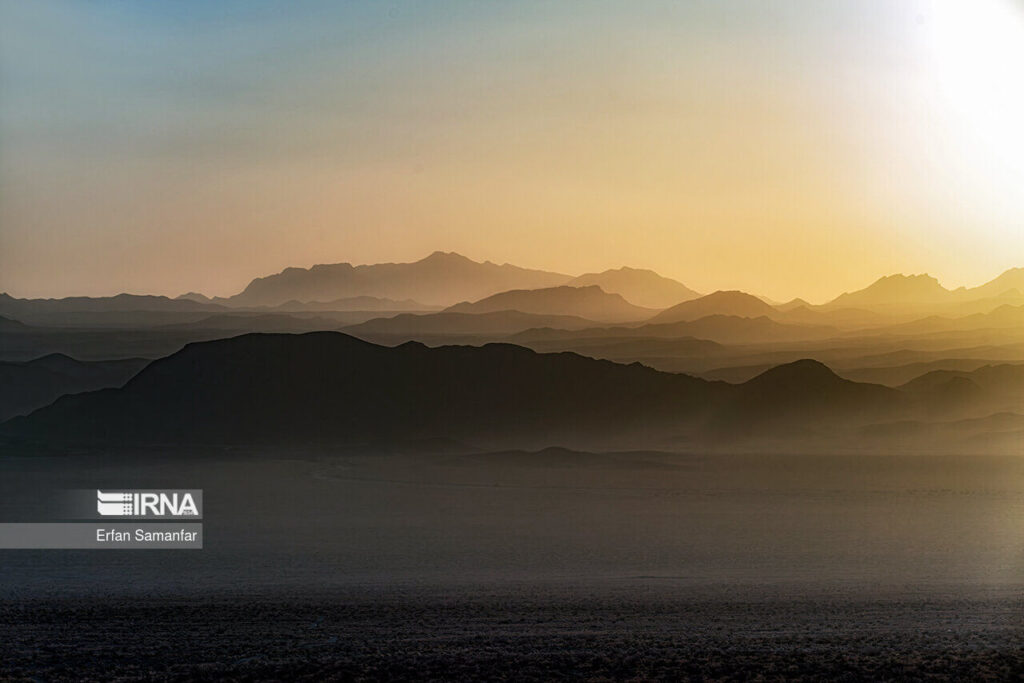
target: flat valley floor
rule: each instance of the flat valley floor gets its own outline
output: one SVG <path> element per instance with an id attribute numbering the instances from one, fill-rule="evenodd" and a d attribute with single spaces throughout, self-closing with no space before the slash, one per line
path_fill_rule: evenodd
<path id="1" fill-rule="evenodd" d="M 233 451 L 46 454 L 6 452 L 0 460 L 0 500 L 65 488 L 141 487 L 204 488 L 205 549 L 198 551 L 0 551 L 0 679 L 25 680 L 749 680 L 1018 680 L 1024 673 L 1024 458 L 979 456 L 590 454 L 553 450 L 534 453 L 438 454 Z M 5 510 L 29 519 L 44 510 Z"/>

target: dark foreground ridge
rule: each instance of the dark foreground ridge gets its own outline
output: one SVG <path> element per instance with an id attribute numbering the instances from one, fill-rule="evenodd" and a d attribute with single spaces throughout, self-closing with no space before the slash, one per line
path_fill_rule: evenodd
<path id="1" fill-rule="evenodd" d="M 449 438 L 493 445 L 517 443 L 580 443 L 613 435 L 641 441 L 691 436 L 713 428 L 719 434 L 750 424 L 773 429 L 810 416 L 819 422 L 893 408 L 903 394 L 893 389 L 844 381 L 818 362 L 802 361 L 770 371 L 742 386 L 657 371 L 636 363 L 624 365 L 568 353 L 541 354 L 509 343 L 430 348 L 416 342 L 386 348 L 336 332 L 318 332 L 300 335 L 250 334 L 228 339 L 190 344 L 179 352 L 151 364 L 123 387 L 64 397 L 52 405 L 1 427 L 4 437 L 56 443 L 81 442 L 170 444 L 177 443 L 364 443 L 401 434 L 404 439 Z"/>
<path id="2" fill-rule="evenodd" d="M 38 408 L 48 405 L 62 395 L 119 386 L 123 384 L 149 362 L 145 359 L 131 358 L 109 361 L 79 361 L 57 352 L 24 362 L 0 361 L 0 421 L 19 415 L 26 415 Z"/>

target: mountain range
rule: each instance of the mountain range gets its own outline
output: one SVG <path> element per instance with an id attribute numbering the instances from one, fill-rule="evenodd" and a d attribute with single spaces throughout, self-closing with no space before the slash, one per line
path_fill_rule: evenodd
<path id="1" fill-rule="evenodd" d="M 145 359 L 133 358 L 116 360 L 87 362 L 79 361 L 62 354 L 51 354 L 26 362 L 0 362 L 0 422 L 16 415 L 23 415 L 51 403 L 63 395 L 95 390 L 100 388 L 121 386 L 149 362 Z"/>
<path id="2" fill-rule="evenodd" d="M 534 289 L 563 285 L 573 278 L 567 275 L 523 268 L 509 264 L 479 263 L 458 254 L 438 251 L 419 261 L 411 263 L 388 263 L 355 266 L 349 263 L 315 265 L 309 269 L 288 268 L 277 274 L 254 279 L 243 291 L 225 300 L 227 304 L 235 306 L 276 306 L 291 301 L 326 301 L 359 296 L 369 296 L 390 299 L 411 299 L 427 305 L 451 305 L 464 300 L 474 300 L 512 289 Z"/>
<path id="3" fill-rule="evenodd" d="M 599 285 L 577 286 L 567 286 L 529 290 L 515 290 L 499 293 L 475 302 L 464 302 L 447 308 L 444 312 L 459 313 L 492 313 L 512 310 L 535 315 L 573 315 L 600 322 L 628 322 L 645 320 L 656 314 L 657 310 L 633 305 L 619 294 L 606 293 Z"/>
<path id="4" fill-rule="evenodd" d="M 29 326 L 20 321 L 0 316 L 0 332 L 21 332 L 29 330 Z"/>
<path id="5" fill-rule="evenodd" d="M 1024 268 L 1013 268 L 979 287 L 948 290 L 930 275 L 888 275 L 860 290 L 844 293 L 826 303 L 815 306 L 799 298 L 776 306 L 753 294 L 736 291 L 719 291 L 703 297 L 683 284 L 649 270 L 622 268 L 577 276 L 471 260 L 457 253 L 436 252 L 416 262 L 355 265 L 348 263 L 324 264 L 307 268 L 287 268 L 279 273 L 254 279 L 236 296 L 210 298 L 192 291 L 175 299 L 159 296 L 123 294 L 111 297 L 70 297 L 62 299 L 18 299 L 0 293 L 0 315 L 28 324 L 65 324 L 72 315 L 124 314 L 123 321 L 140 312 L 184 313 L 271 309 L 275 312 L 335 311 L 422 312 L 476 302 L 504 293 L 527 290 L 598 287 L 606 294 L 622 296 L 626 303 L 660 316 L 655 322 L 694 320 L 707 315 L 765 316 L 794 323 L 867 325 L 903 322 L 929 315 L 958 316 L 990 312 L 1001 305 L 1024 306 Z M 576 316 L 610 322 L 614 319 L 561 309 L 555 314 Z"/>
<path id="6" fill-rule="evenodd" d="M 554 339 L 569 340 L 600 338 L 672 338 L 693 337 L 722 343 L 737 344 L 750 343 L 755 340 L 762 342 L 777 342 L 822 339 L 834 336 L 838 331 L 835 327 L 791 324 L 776 321 L 766 316 L 752 318 L 733 315 L 714 314 L 692 320 L 664 323 L 652 323 L 628 327 L 590 327 L 582 329 L 560 329 L 549 327 L 525 330 L 510 339 L 516 342 L 545 341 Z"/>
<path id="7" fill-rule="evenodd" d="M 340 328 L 344 332 L 367 340 L 386 341 L 424 340 L 436 337 L 443 337 L 455 339 L 462 337 L 489 337 L 511 335 L 536 327 L 552 327 L 574 330 L 594 327 L 600 323 L 575 316 L 531 314 L 513 310 L 502 310 L 488 313 L 466 313 L 451 311 L 429 314 L 402 314 L 391 317 L 383 317 Z"/>
<path id="8" fill-rule="evenodd" d="M 528 444 L 594 444 L 621 437 L 635 444 L 736 436 L 755 437 L 838 433 L 880 420 L 911 416 L 929 393 L 928 386 L 906 391 L 845 380 L 817 361 L 803 360 L 775 367 L 749 381 L 736 385 L 654 370 L 636 363 L 624 365 L 568 353 L 540 354 L 511 344 L 490 344 L 480 347 L 450 346 L 431 348 L 413 342 L 394 347 L 379 346 L 339 333 L 319 332 L 300 335 L 254 334 L 188 345 L 177 353 L 148 365 L 122 387 L 63 397 L 50 406 L 5 423 L 0 430 L 6 439 L 52 443 L 172 443 L 235 444 L 327 443 L 357 445 L 392 439 L 447 439 L 489 446 Z"/>
<path id="9" fill-rule="evenodd" d="M 650 270 L 623 267 L 596 273 L 590 273 L 579 276 L 566 283 L 574 287 L 599 286 L 604 292 L 619 294 L 632 304 L 651 309 L 664 309 L 687 300 L 698 298 L 700 294 L 677 281 L 660 275 Z"/>
<path id="10" fill-rule="evenodd" d="M 754 296 L 740 291 L 718 291 L 705 296 L 680 303 L 659 313 L 649 320 L 654 324 L 670 323 L 696 320 L 711 315 L 721 315 L 751 318 L 776 315 L 780 312 L 774 307 Z"/>
<path id="11" fill-rule="evenodd" d="M 408 263 L 392 263 L 354 266 L 348 263 L 318 265 L 308 269 L 289 268 L 277 274 L 255 279 L 239 294 L 227 298 L 207 299 L 194 293 L 184 295 L 194 300 L 238 306 L 278 306 L 290 300 L 301 302 L 319 302 L 367 297 L 386 300 L 405 299 L 405 310 L 414 310 L 409 302 L 420 305 L 449 306 L 462 301 L 476 301 L 505 291 L 539 289 L 562 286 L 579 287 L 597 286 L 608 293 L 621 295 L 630 303 L 645 308 L 660 309 L 700 295 L 683 284 L 649 270 L 624 267 L 574 277 L 559 273 L 527 269 L 507 264 L 498 265 L 490 262 L 476 262 L 458 254 L 438 251 L 419 261 Z"/>
<path id="12" fill-rule="evenodd" d="M 162 296 L 122 294 L 110 297 L 70 297 L 59 299 L 20 299 L 0 292 L 0 316 L 29 325 L 58 325 L 73 324 L 78 320 L 96 321 L 106 319 L 142 321 L 147 319 L 154 320 L 164 320 L 163 316 L 185 315 L 204 312 L 210 313 L 229 310 L 225 307 L 217 304 L 170 298 Z M 6 328 L 14 329 L 8 322 Z"/>
<path id="13" fill-rule="evenodd" d="M 961 287 L 954 290 L 946 289 L 933 277 L 926 274 L 908 275 L 899 274 L 882 277 L 864 289 L 840 295 L 822 306 L 829 309 L 844 308 L 857 308 L 887 312 L 919 312 L 960 305 L 974 300 L 993 300 L 992 306 L 1008 303 L 1024 304 L 1024 268 L 1015 268 L 1006 271 L 993 280 L 974 288 Z"/>
<path id="14" fill-rule="evenodd" d="M 357 443 L 399 435 L 405 438 L 448 438 L 484 442 L 501 439 L 555 441 L 581 434 L 635 433 L 652 424 L 679 424 L 727 387 L 691 377 L 661 373 L 639 365 L 621 365 L 570 354 L 540 354 L 512 345 L 429 348 L 413 342 L 394 347 L 377 346 L 343 334 L 322 332 L 299 335 L 250 334 L 228 339 L 187 345 L 182 351 L 154 362 L 121 388 L 63 397 L 49 407 L 3 425 L 5 434 L 51 441 L 248 443 L 319 442 Z"/>

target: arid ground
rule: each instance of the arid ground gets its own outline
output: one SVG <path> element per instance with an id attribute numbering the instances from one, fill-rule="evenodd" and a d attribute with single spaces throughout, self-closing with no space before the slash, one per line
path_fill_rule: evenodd
<path id="1" fill-rule="evenodd" d="M 221 679 L 387 680 L 391 679 L 622 680 L 734 679 L 905 680 L 940 678 L 1014 680 L 1024 669 L 1024 462 L 1011 457 L 771 456 L 684 456 L 660 453 L 595 454 L 551 450 L 540 454 L 358 454 L 226 452 L 33 455 L 5 458 L 0 494 L 13 497 L 15 488 L 163 485 L 205 488 L 205 548 L 200 551 L 4 551 L 0 629 L 0 675 L 16 680 Z"/>

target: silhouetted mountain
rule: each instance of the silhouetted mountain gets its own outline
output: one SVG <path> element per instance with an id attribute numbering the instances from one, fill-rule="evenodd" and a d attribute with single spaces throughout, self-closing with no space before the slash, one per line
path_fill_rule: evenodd
<path id="1" fill-rule="evenodd" d="M 1024 366 L 1001 364 L 984 366 L 972 371 L 936 370 L 925 374 L 900 387 L 903 391 L 922 398 L 922 403 L 932 412 L 983 415 L 1002 411 L 1024 412 Z"/>
<path id="2" fill-rule="evenodd" d="M 316 265 L 309 269 L 288 268 L 278 274 L 255 279 L 243 291 L 228 300 L 232 306 L 274 306 L 290 301 L 326 301 L 358 296 L 369 296 L 393 299 L 413 299 L 429 305 L 450 305 L 460 301 L 474 300 L 512 289 L 533 289 L 563 285 L 570 280 L 570 276 L 543 271 L 526 269 L 508 264 L 500 265 L 489 262 L 479 263 L 455 253 L 436 252 L 421 260 L 411 263 L 390 263 L 354 266 L 348 263 Z"/>
<path id="3" fill-rule="evenodd" d="M 795 298 L 787 302 L 776 305 L 776 309 L 782 312 L 786 312 L 794 309 L 801 308 L 809 309 L 812 306 L 808 302 L 800 298 Z"/>
<path id="4" fill-rule="evenodd" d="M 827 326 L 797 325 L 781 323 L 766 317 L 749 318 L 725 315 L 712 315 L 695 320 L 661 325 L 651 324 L 637 329 L 643 333 L 650 333 L 657 336 L 690 336 L 717 341 L 726 344 L 745 344 L 822 339 L 834 336 L 837 332 L 836 328 Z"/>
<path id="5" fill-rule="evenodd" d="M 209 316 L 193 322 L 162 325 L 160 329 L 169 331 L 182 330 L 220 330 L 226 332 L 303 332 L 319 330 L 332 330 L 338 327 L 338 322 L 324 317 L 297 317 L 284 314 L 254 313 L 232 313 Z"/>
<path id="6" fill-rule="evenodd" d="M 542 354 L 508 344 L 431 348 L 415 343 L 383 348 L 336 332 L 299 335 L 250 335 L 189 345 L 176 354 L 152 363 L 122 388 L 64 397 L 49 407 L 2 425 L 4 437 L 52 442 L 157 443 L 249 443 L 322 442 L 358 444 L 399 436 L 406 439 L 450 439 L 473 444 L 558 444 L 607 443 L 613 438 L 639 444 L 701 434 L 706 425 L 754 435 L 762 427 L 773 432 L 798 425 L 834 423 L 895 409 L 900 391 L 842 380 L 817 362 L 803 361 L 774 369 L 743 385 L 710 382 L 685 375 L 659 372 L 638 364 L 623 365 L 568 353 Z"/>
<path id="7" fill-rule="evenodd" d="M 1024 292 L 1024 268 L 1011 268 L 992 280 L 975 288 L 960 289 L 955 291 L 966 298 L 986 298 L 999 297 L 1009 292 L 1015 292 L 1018 297 Z"/>
<path id="8" fill-rule="evenodd" d="M 259 311 L 306 312 L 319 311 L 342 312 L 391 311 L 412 312 L 416 311 L 439 310 L 440 306 L 429 306 L 410 299 L 399 300 L 370 296 L 355 296 L 326 301 L 306 301 L 290 300 L 274 306 L 230 306 L 236 310 Z M 190 292 L 176 298 L 202 302 L 211 302 L 219 304 L 230 305 L 232 300 L 221 297 L 210 298 L 198 293 Z"/>
<path id="9" fill-rule="evenodd" d="M 24 320 L 25 316 L 19 317 L 20 313 L 31 315 L 37 312 L 99 312 L 122 311 L 221 311 L 226 310 L 223 306 L 198 302 L 185 299 L 171 299 L 165 296 L 120 294 L 110 297 L 69 297 L 57 299 L 20 299 L 14 298 L 5 293 L 0 293 L 0 313 Z"/>
<path id="10" fill-rule="evenodd" d="M 934 278 L 926 274 L 905 276 L 900 274 L 881 277 L 867 288 L 850 293 L 843 293 L 827 304 L 827 308 L 856 308 L 879 309 L 908 308 L 939 305 L 951 302 L 951 292 L 945 288 Z"/>
<path id="11" fill-rule="evenodd" d="M 953 379 L 966 379 L 989 392 L 1024 398 L 1024 365 L 1002 364 L 989 364 L 972 371 L 940 370 L 931 371 L 901 386 L 903 390 L 913 392 L 929 391 L 948 382 Z"/>
<path id="12" fill-rule="evenodd" d="M 299 302 L 295 299 L 273 307 L 268 307 L 268 310 L 291 312 L 328 311 L 361 312 L 377 311 L 382 312 L 388 311 L 409 312 L 435 310 L 439 307 L 425 305 L 411 299 L 398 300 L 368 296 L 358 296 L 326 301 Z"/>
<path id="13" fill-rule="evenodd" d="M 976 298 L 971 298 L 969 292 L 972 290 L 966 290 L 967 294 L 953 293 L 957 300 L 952 304 L 938 309 L 941 314 L 948 317 L 962 317 L 975 314 L 987 314 L 1001 307 L 1008 306 L 1014 308 L 1024 307 L 1024 295 L 1017 289 L 1003 291 L 999 296 Z"/>
<path id="14" fill-rule="evenodd" d="M 73 324 L 91 320 L 102 321 L 104 317 L 117 319 L 122 325 L 134 316 L 140 319 L 140 324 L 150 324 L 156 318 L 155 314 L 185 314 L 207 311 L 211 312 L 228 310 L 222 306 L 160 296 L 121 294 L 111 297 L 71 297 L 59 299 L 18 299 L 0 293 L 0 315 L 13 317 L 29 325 L 38 326 Z"/>
<path id="15" fill-rule="evenodd" d="M 801 392 L 809 389 L 820 395 L 833 391 L 845 390 L 852 386 L 859 387 L 871 387 L 875 385 L 863 385 L 841 378 L 823 363 L 810 359 L 803 359 L 774 367 L 762 373 L 745 383 L 745 393 Z M 885 394 L 893 394 L 892 390 L 887 390 Z"/>
<path id="16" fill-rule="evenodd" d="M 931 316 L 910 322 L 886 327 L 883 331 L 901 334 L 927 334 L 935 332 L 953 330 L 972 330 L 1009 328 L 1024 329 L 1024 305 L 1020 306 L 1002 305 L 987 313 L 980 313 L 954 318 L 942 316 Z"/>
<path id="17" fill-rule="evenodd" d="M 213 299 L 199 292 L 188 292 L 174 298 L 177 300 L 187 300 L 199 303 L 213 303 Z"/>
<path id="18" fill-rule="evenodd" d="M 702 366 L 714 358 L 728 353 L 729 348 L 712 341 L 689 337 L 664 339 L 619 337 L 615 338 L 599 338 L 518 342 L 522 345 L 542 353 L 570 351 L 593 358 L 605 359 L 623 363 L 638 362 L 656 369 L 666 371 L 679 371 L 679 365 L 685 367 L 684 372 L 692 374 L 692 366 Z"/>
<path id="19" fill-rule="evenodd" d="M 49 408 L 3 426 L 21 435 L 62 440 L 100 440 L 146 442 L 263 443 L 317 441 L 359 442 L 397 435 L 411 439 L 439 437 L 486 441 L 495 438 L 528 441 L 586 440 L 596 435 L 645 433 L 649 428 L 679 426 L 728 387 L 681 375 L 661 373 L 639 365 L 621 365 L 570 354 L 542 354 L 511 345 L 429 348 L 413 342 L 389 349 L 336 333 L 312 333 L 304 335 L 249 335 L 193 345 L 153 363 L 120 390 L 108 390 L 64 398 Z"/>
<path id="20" fill-rule="evenodd" d="M 768 363 L 760 363 L 755 365 L 743 365 L 719 367 L 714 367 L 710 369 L 695 373 L 696 375 L 709 380 L 719 380 L 735 384 L 739 384 L 750 380 L 777 365 Z"/>
<path id="21" fill-rule="evenodd" d="M 38 408 L 48 405 L 62 395 L 95 390 L 100 388 L 121 386 L 150 361 L 143 359 L 130 359 L 111 361 L 82 362 L 61 354 L 52 354 L 26 362 L 0 362 L 0 421 L 19 415 L 25 415 Z"/>
<path id="22" fill-rule="evenodd" d="M 779 313 L 776 309 L 754 296 L 738 291 L 718 291 L 711 294 L 679 304 L 660 313 L 649 320 L 650 324 L 669 323 L 683 321 L 691 321 L 713 315 L 735 316 L 749 318 L 754 318 L 762 316 L 773 317 Z"/>
<path id="23" fill-rule="evenodd" d="M 927 275 L 893 275 L 881 278 L 865 289 L 850 293 L 844 293 L 821 308 L 828 309 L 850 307 L 867 309 L 879 312 L 923 315 L 929 313 L 938 313 L 948 316 L 961 316 L 977 313 L 987 313 L 1002 305 L 1024 305 L 1024 269 L 1016 268 L 1005 272 L 993 280 L 979 287 L 948 290 L 935 279 Z"/>
<path id="24" fill-rule="evenodd" d="M 468 313 L 446 312 L 430 314 L 402 314 L 388 318 L 376 318 L 363 323 L 340 328 L 344 332 L 369 340 L 396 340 L 401 341 L 422 339 L 426 337 L 446 336 L 450 337 L 471 336 L 502 337 L 535 327 L 556 326 L 569 329 L 578 329 L 595 326 L 596 322 L 573 316 L 560 316 L 540 315 L 507 310 L 491 313 Z"/>
<path id="25" fill-rule="evenodd" d="M 961 414 L 972 407 L 979 407 L 986 403 L 986 396 L 984 390 L 969 378 L 960 376 L 955 376 L 947 379 L 930 387 L 928 391 L 920 393 L 921 403 L 927 411 L 927 415 Z M 988 412 L 987 408 L 982 412 Z"/>
<path id="26" fill-rule="evenodd" d="M 570 351 L 593 357 L 612 359 L 664 356 L 707 356 L 723 352 L 727 347 L 713 341 L 691 337 L 669 338 L 635 337 L 624 336 L 620 337 L 602 337 L 517 341 L 520 344 L 541 352 Z"/>
<path id="27" fill-rule="evenodd" d="M 697 320 L 656 324 L 652 323 L 634 327 L 596 327 L 577 330 L 544 328 L 524 331 L 508 339 L 517 343 L 539 341 L 585 339 L 598 337 L 611 338 L 672 338 L 691 337 L 713 341 L 724 344 L 744 344 L 821 339 L 833 336 L 838 332 L 837 328 L 826 326 L 794 325 L 777 322 L 766 317 L 749 318 L 724 315 L 710 315 Z"/>
<path id="28" fill-rule="evenodd" d="M 797 430 L 812 434 L 831 427 L 834 422 L 851 420 L 862 421 L 899 413 L 905 406 L 905 397 L 897 390 L 879 385 L 857 383 L 841 378 L 820 362 L 805 359 L 772 368 L 739 386 L 739 397 L 734 399 L 728 411 L 716 420 L 716 425 L 735 433 L 747 433 L 761 429 Z"/>
<path id="29" fill-rule="evenodd" d="M 934 370 L 972 371 L 984 366 L 993 364 L 991 360 L 975 358 L 943 358 L 930 361 L 908 363 L 897 365 L 854 368 L 848 368 L 837 372 L 843 376 L 854 381 L 884 384 L 888 386 L 899 387 Z"/>
<path id="30" fill-rule="evenodd" d="M 891 321 L 889 316 L 863 309 L 845 308 L 825 309 L 805 305 L 801 306 L 790 307 L 778 314 L 775 319 L 791 323 L 810 325 L 828 325 L 851 329 L 879 326 Z"/>
<path id="31" fill-rule="evenodd" d="M 466 313 L 491 313 L 510 310 L 539 315 L 575 316 L 602 322 L 622 322 L 637 321 L 649 318 L 658 311 L 631 304 L 618 294 L 608 294 L 596 285 L 582 287 L 566 286 L 529 290 L 514 290 L 493 295 L 472 303 L 465 302 L 449 307 L 445 312 Z"/>
<path id="32" fill-rule="evenodd" d="M 0 316 L 0 331 L 5 332 L 11 332 L 26 331 L 31 328 L 20 321 L 5 317 Z"/>
<path id="33" fill-rule="evenodd" d="M 618 269 L 608 270 L 598 273 L 588 273 L 572 279 L 568 284 L 574 287 L 597 285 L 606 292 L 619 294 L 632 304 L 648 308 L 663 309 L 685 301 L 697 298 L 701 295 L 675 280 L 664 277 L 650 270 L 623 267 Z"/>

